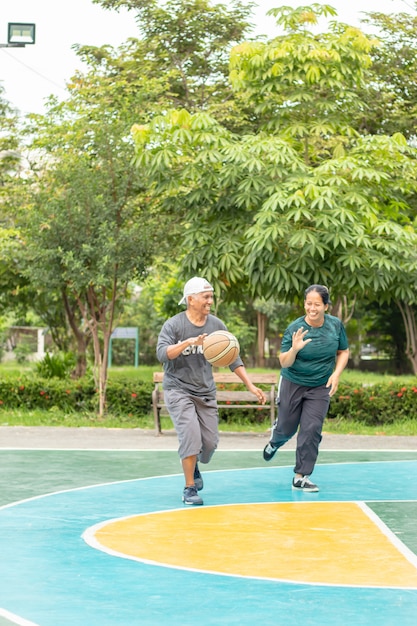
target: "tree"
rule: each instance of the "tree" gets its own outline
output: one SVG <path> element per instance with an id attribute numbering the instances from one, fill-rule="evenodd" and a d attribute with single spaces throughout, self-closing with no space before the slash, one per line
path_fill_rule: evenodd
<path id="1" fill-rule="evenodd" d="M 365 84 L 365 75 L 371 63 L 370 53 L 377 42 L 365 36 L 361 30 L 332 21 L 328 25 L 328 31 L 316 35 L 311 29 L 317 25 L 319 18 L 334 17 L 337 11 L 328 5 L 313 4 L 292 9 L 286 6 L 269 10 L 269 15 L 276 18 L 277 26 L 285 32 L 269 41 L 246 42 L 234 47 L 231 52 L 231 82 L 234 88 L 252 107 L 258 117 L 261 129 L 289 140 L 307 163 L 313 165 L 332 156 L 335 149 L 339 151 L 355 133 L 352 127 L 353 113 L 365 107 L 358 94 L 358 89 Z"/>
<path id="2" fill-rule="evenodd" d="M 355 101 L 355 89 L 364 82 L 372 42 L 357 29 L 334 24 L 329 35 L 313 37 L 304 27 L 315 20 L 315 10 L 303 8 L 292 12 L 286 8 L 273 11 L 290 32 L 265 44 L 258 43 L 239 46 L 233 52 L 233 80 L 262 119 L 261 131 L 241 136 L 231 132 L 207 114 L 175 111 L 154 119 L 148 126 L 138 125 L 133 128 L 136 145 L 138 166 L 147 170 L 158 195 L 165 194 L 164 201 L 173 208 L 180 205 L 187 209 L 187 228 L 182 242 L 187 253 L 183 264 L 190 273 L 209 267 L 208 276 L 215 284 L 217 293 L 237 294 L 249 286 L 254 296 L 276 297 L 285 302 L 295 302 L 306 285 L 319 282 L 330 286 L 333 300 L 376 292 L 381 300 L 399 296 L 412 303 L 416 295 L 408 277 L 416 275 L 417 240 L 408 210 L 417 189 L 416 151 L 400 136 L 360 137 L 350 125 L 348 115 L 341 115 L 341 107 L 356 112 L 362 103 Z"/>
<path id="3" fill-rule="evenodd" d="M 20 135 L 17 115 L 5 98 L 3 88 L 0 87 L 0 245 L 0 310 L 3 314 L 13 306 L 27 281 L 22 278 L 17 259 L 20 245 L 18 229 L 16 228 L 14 207 L 21 199 L 22 186 L 20 176 L 23 168 L 22 163 L 21 134 Z"/>
<path id="4" fill-rule="evenodd" d="M 152 259 L 158 224 L 152 212 L 152 203 L 147 200 L 142 188 L 140 174 L 130 163 L 134 148 L 129 138 L 129 130 L 132 118 L 140 109 L 132 110 L 132 99 L 119 97 L 116 102 L 104 97 L 99 98 L 99 89 L 95 90 L 96 97 L 94 107 L 85 105 L 91 93 L 91 83 L 87 82 L 86 88 L 79 87 L 69 101 L 50 109 L 48 116 L 35 118 L 36 134 L 31 147 L 42 151 L 43 159 L 33 191 L 33 209 L 22 213 L 21 228 L 26 240 L 26 273 L 34 284 L 46 285 L 51 291 L 60 293 L 74 334 L 85 354 L 86 336 L 91 335 L 94 352 L 95 373 L 99 396 L 99 415 L 104 412 L 107 380 L 107 361 L 110 336 L 116 322 L 118 308 L 125 295 L 131 280 L 138 279 L 144 274 Z M 70 305 L 76 301 L 78 315 Z"/>
<path id="5" fill-rule="evenodd" d="M 51 97 L 48 115 L 32 117 L 32 149 L 41 154 L 33 184 L 32 208 L 22 212 L 21 227 L 26 239 L 26 275 L 34 285 L 44 285 L 62 300 L 68 323 L 78 347 L 78 365 L 81 374 L 87 343 L 91 337 L 94 350 L 96 378 L 100 401 L 99 412 L 104 410 L 107 379 L 107 358 L 110 336 L 131 282 L 145 276 L 155 255 L 176 255 L 175 237 L 182 227 L 180 214 L 174 216 L 170 210 L 161 212 L 160 205 L 149 193 L 139 171 L 131 165 L 133 146 L 129 132 L 133 121 L 139 119 L 145 122 L 174 102 L 186 101 L 190 107 L 206 107 L 209 101 L 221 107 L 230 97 L 231 92 L 226 80 L 227 62 L 223 46 L 237 40 L 248 26 L 245 18 L 249 11 L 237 2 L 232 12 L 221 5 L 213 8 L 206 0 L 195 0 L 191 2 L 170 2 L 161 10 L 155 2 L 137 2 L 143 39 L 131 39 L 117 51 L 107 46 L 78 48 L 78 53 L 90 68 L 86 74 L 77 73 L 68 85 L 70 98 L 59 106 Z"/>
<path id="6" fill-rule="evenodd" d="M 358 116 L 357 127 L 361 133 L 378 134 L 384 133 L 389 135 L 399 131 L 409 139 L 415 139 L 417 120 L 417 87 L 416 83 L 417 63 L 417 17 L 403 13 L 387 15 L 379 12 L 370 12 L 362 22 L 377 29 L 379 44 L 371 51 L 372 65 L 368 73 L 368 79 L 362 90 L 361 97 L 367 104 L 366 109 Z"/>
<path id="7" fill-rule="evenodd" d="M 417 96 L 415 79 L 417 70 L 416 56 L 417 48 L 417 39 L 416 34 L 417 18 L 408 14 L 387 15 L 372 11 L 363 22 L 378 28 L 380 44 L 372 52 L 373 63 L 367 83 L 363 89 L 362 96 L 367 103 L 366 115 L 359 116 L 357 126 L 360 132 L 377 134 L 401 132 L 414 146 L 416 137 L 417 110 L 416 101 Z M 406 340 L 405 353 L 411 364 L 414 372 L 417 372 L 417 327 L 416 308 L 412 301 L 407 301 L 400 296 L 395 299 L 404 324 Z M 408 218 L 415 227 L 417 218 L 417 196 L 410 199 L 408 207 Z"/>
<path id="8" fill-rule="evenodd" d="M 254 3 L 244 3 L 239 0 L 234 0 L 227 6 L 207 0 L 169 0 L 163 3 L 156 0 L 94 0 L 105 8 L 126 7 L 136 13 L 140 39 L 130 41 L 129 48 L 132 61 L 130 67 L 146 76 L 146 80 L 158 81 L 165 86 L 156 102 L 158 111 L 163 100 L 171 107 L 184 107 L 191 111 L 209 109 L 214 116 L 230 127 L 237 127 L 245 122 L 235 103 L 228 77 L 229 71 L 229 53 L 232 46 L 244 39 L 253 27 L 248 20 Z"/>

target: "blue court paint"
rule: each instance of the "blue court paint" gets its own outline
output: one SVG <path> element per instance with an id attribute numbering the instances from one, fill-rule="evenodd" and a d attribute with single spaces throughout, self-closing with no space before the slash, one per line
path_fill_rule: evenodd
<path id="1" fill-rule="evenodd" d="M 195 572 L 150 565 L 112 556 L 92 548 L 83 541 L 82 536 L 86 529 L 107 520 L 148 512 L 169 510 L 182 507 L 180 500 L 183 484 L 182 475 L 120 482 L 58 493 L 0 508 L 0 607 L 40 626 L 115 626 L 216 624 L 252 626 L 258 622 L 267 625 L 345 626 L 349 623 L 380 626 L 414 626 L 417 613 L 417 591 L 406 589 L 353 588 L 286 583 Z M 292 470 L 288 466 L 205 472 L 204 500 L 207 505 L 238 503 L 315 501 L 331 502 L 344 501 L 385 502 L 417 501 L 417 485 L 409 477 L 416 474 L 417 461 L 397 461 L 393 462 L 326 465 L 317 466 L 313 477 L 322 490 L 316 494 L 304 494 L 291 491 Z"/>

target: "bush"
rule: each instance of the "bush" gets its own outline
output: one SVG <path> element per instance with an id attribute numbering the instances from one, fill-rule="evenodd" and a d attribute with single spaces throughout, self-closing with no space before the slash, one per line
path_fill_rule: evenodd
<path id="1" fill-rule="evenodd" d="M 331 400 L 328 418 L 333 419 L 350 419 L 368 425 L 381 425 L 391 423 L 405 419 L 417 419 L 416 407 L 417 403 L 417 385 L 406 384 L 390 382 L 383 384 L 375 384 L 363 386 L 341 383 L 336 394 Z"/>
<path id="2" fill-rule="evenodd" d="M 29 410 L 33 409 L 60 410 L 64 412 L 93 412 L 97 410 L 98 403 L 97 392 L 93 382 L 89 379 L 73 380 L 63 380 L 55 378 L 35 378 L 30 376 L 17 378 L 4 378 L 0 380 L 0 407 L 12 409 L 23 408 Z M 129 381 L 109 381 L 107 391 L 107 411 L 115 415 L 124 415 L 137 417 L 148 414 L 151 410 L 151 396 L 153 387 L 152 383 L 139 383 L 134 385 Z"/>
<path id="3" fill-rule="evenodd" d="M 331 401 L 328 415 L 328 419 L 351 420 L 367 425 L 376 426 L 397 422 L 406 419 L 417 419 L 417 385 L 392 382 L 361 385 L 351 383 L 340 383 L 338 391 Z M 0 379 L 0 408 L 8 409 L 42 409 L 60 411 L 64 413 L 77 412 L 90 414 L 97 411 L 98 404 L 97 391 L 92 380 L 88 377 L 76 381 L 67 379 L 35 377 L 30 374 L 18 377 L 10 375 Z M 109 379 L 107 391 L 107 412 L 112 415 L 121 417 L 135 425 L 140 417 L 148 416 L 152 411 L 152 382 L 135 381 L 118 375 L 116 380 Z M 256 406 L 254 409 L 220 409 L 220 421 L 237 424 L 242 423 L 269 423 L 269 411 Z"/>
<path id="4" fill-rule="evenodd" d="M 34 353 L 34 348 L 32 342 L 28 339 L 26 339 L 17 344 L 14 350 L 15 358 L 18 364 L 22 364 L 28 362 L 30 355 Z"/>
<path id="5" fill-rule="evenodd" d="M 36 370 L 40 377 L 45 378 L 52 378 L 54 377 L 62 379 L 67 378 L 76 365 L 76 359 L 74 353 L 66 353 L 60 352 L 53 354 L 46 353 L 42 360 L 38 361 L 36 364 Z"/>

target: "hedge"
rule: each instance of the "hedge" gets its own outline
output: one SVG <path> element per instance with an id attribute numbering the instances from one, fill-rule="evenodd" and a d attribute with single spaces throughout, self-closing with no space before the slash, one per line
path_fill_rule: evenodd
<path id="1" fill-rule="evenodd" d="M 417 419 L 417 385 L 405 385 L 401 383 L 390 383 L 358 386 L 341 383 L 335 395 L 331 401 L 328 417 L 335 419 L 351 419 L 369 425 L 380 425 L 397 422 L 406 419 Z"/>
<path id="2" fill-rule="evenodd" d="M 14 409 L 23 408 L 30 409 L 58 409 L 64 412 L 75 412 L 90 413 L 96 411 L 98 406 L 97 390 L 91 380 L 83 379 L 76 381 L 51 378 L 46 379 L 26 377 L 7 379 L 0 380 L 0 407 Z M 133 386 L 131 381 L 109 381 L 107 389 L 107 411 L 114 415 L 127 415 L 138 416 L 148 414 L 151 410 L 151 396 L 153 387 L 152 383 L 138 383 Z"/>
<path id="3" fill-rule="evenodd" d="M 337 392 L 331 400 L 328 419 L 351 419 L 369 425 L 381 425 L 407 419 L 417 419 L 417 385 L 407 385 L 391 382 L 387 383 L 363 386 L 341 383 Z M 97 410 L 97 392 L 92 381 L 83 379 L 78 381 L 29 377 L 3 378 L 0 382 L 0 409 L 57 409 L 67 413 L 74 412 L 91 413 Z M 137 417 L 148 415 L 152 410 L 152 397 L 153 383 L 137 381 L 134 385 L 130 380 L 110 381 L 107 390 L 107 412 L 116 416 Z M 253 422 L 261 422 L 269 420 L 269 411 L 258 409 L 221 409 L 220 419 L 224 421 L 237 422 L 243 419 Z"/>

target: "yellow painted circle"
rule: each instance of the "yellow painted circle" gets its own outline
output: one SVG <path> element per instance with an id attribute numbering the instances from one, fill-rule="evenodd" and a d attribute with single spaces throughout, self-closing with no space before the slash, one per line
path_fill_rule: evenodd
<path id="1" fill-rule="evenodd" d="M 232 575 L 322 584 L 417 588 L 417 568 L 382 529 L 355 503 L 302 503 L 233 504 L 225 506 L 192 508 L 141 515 L 113 521 L 101 526 L 93 535 L 101 548 L 122 556 L 168 566 Z"/>

